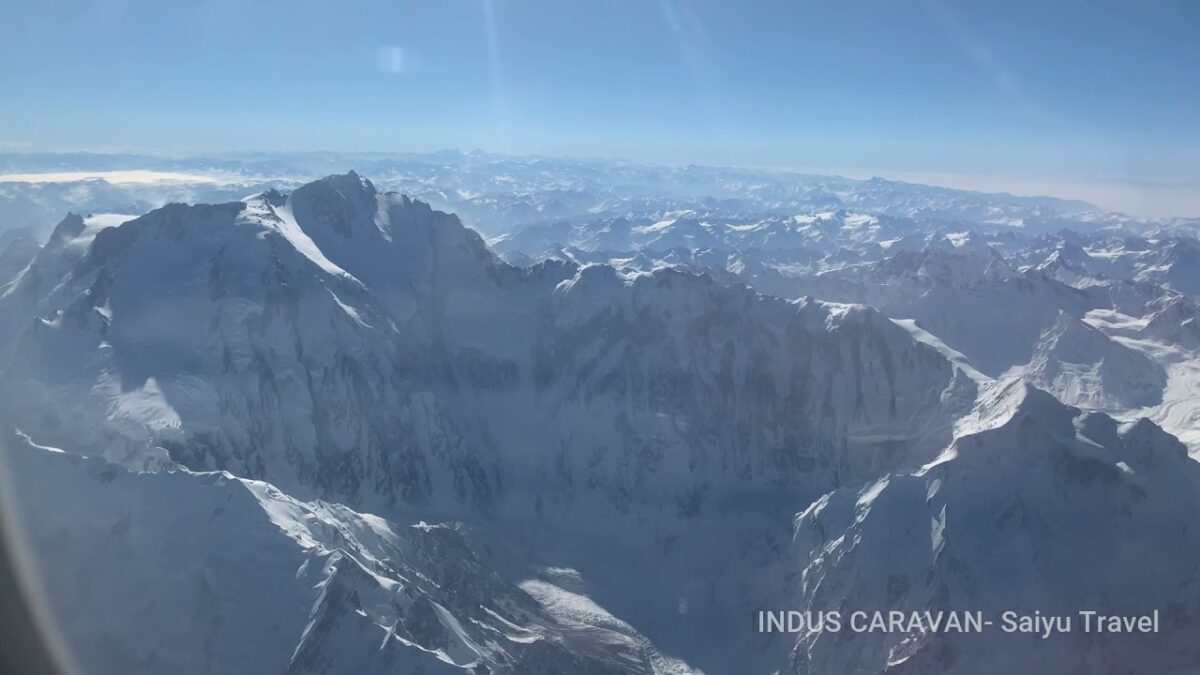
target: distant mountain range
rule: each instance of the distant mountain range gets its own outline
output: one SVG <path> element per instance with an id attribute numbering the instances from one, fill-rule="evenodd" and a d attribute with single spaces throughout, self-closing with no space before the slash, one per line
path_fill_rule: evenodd
<path id="1" fill-rule="evenodd" d="M 422 154 L 312 153 L 252 154 L 183 158 L 122 154 L 65 153 L 57 154 L 0 153 L 0 176 L 38 174 L 89 174 L 101 177 L 90 180 L 57 179 L 49 183 L 0 181 L 0 229 L 29 226 L 47 230 L 68 211 L 139 214 L 172 201 L 219 203 L 271 188 L 289 190 L 327 174 L 353 169 L 370 176 L 381 189 L 398 191 L 460 216 L 468 226 L 492 238 L 538 224 L 620 218 L 656 221 L 685 216 L 750 223 L 768 217 L 785 218 L 840 211 L 932 221 L 964 229 L 970 226 L 1004 227 L 1037 232 L 1052 232 L 1065 228 L 1089 231 L 1103 229 L 1138 234 L 1153 230 L 1197 231 L 1200 218 L 1143 219 L 1107 212 L 1085 202 L 1047 197 L 1023 197 L 956 190 L 873 178 L 864 180 L 790 172 L 698 166 L 657 166 L 615 161 L 506 156 L 479 152 L 446 151 Z M 130 172 L 155 173 L 169 174 L 170 181 L 128 182 Z"/>
<path id="2" fill-rule="evenodd" d="M 8 234 L 0 264 L 0 415 L 7 468 L 52 612 L 89 672 L 240 673 L 708 673 L 1188 672 L 1200 663 L 1200 250 L 1183 222 L 1151 223 L 1098 212 L 1075 201 L 980 194 L 872 180 L 471 155 L 363 159 L 379 185 L 355 172 L 265 187 L 339 159 L 322 156 L 260 161 L 225 183 L 152 185 L 147 203 L 86 202 L 110 188 L 88 181 L 85 203 L 47 236 Z M 756 632 L 760 609 L 1160 613 L 1157 635 Z M 65 206 L 76 184 L 0 184 L 41 209 Z M 212 202 L 146 208 L 172 190 L 248 191 Z M 145 170 L 233 172 L 231 165 L 163 161 Z M 465 212 L 487 238 L 429 201 Z"/>

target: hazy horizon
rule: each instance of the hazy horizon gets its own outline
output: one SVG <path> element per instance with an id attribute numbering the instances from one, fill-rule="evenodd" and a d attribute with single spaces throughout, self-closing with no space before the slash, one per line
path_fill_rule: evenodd
<path id="1" fill-rule="evenodd" d="M 41 152 L 90 148 L 174 154 L 206 154 L 235 151 L 429 152 L 446 147 L 478 148 L 504 154 L 622 158 L 641 163 L 785 168 L 861 176 L 938 176 L 942 185 L 1087 199 L 1111 210 L 1156 216 L 1200 214 L 1200 125 L 1197 121 L 1200 6 L 1178 1 L 979 4 L 933 0 L 909 4 L 771 3 L 743 7 L 709 0 L 570 4 L 536 1 L 371 2 L 355 13 L 317 2 L 273 6 L 220 2 L 162 5 L 132 0 L 80 6 L 60 0 L 12 7 L 0 30 L 0 83 L 9 101 L 0 114 L 0 151 Z"/>
<path id="2" fill-rule="evenodd" d="M 554 155 L 538 153 L 500 153 L 474 148 L 447 148 L 428 151 L 378 151 L 344 152 L 320 149 L 276 152 L 250 150 L 195 154 L 154 152 L 144 149 L 128 148 L 123 152 L 100 149 L 67 150 L 44 152 L 0 149 L 0 156 L 113 158 L 125 155 L 149 157 L 161 161 L 182 161 L 215 158 L 234 160 L 253 156 L 278 157 L 311 155 L 376 156 L 433 155 L 456 152 L 465 155 L 475 152 L 506 158 L 540 158 L 588 162 L 617 162 L 649 166 L 701 166 L 763 172 L 826 175 L 862 180 L 877 177 L 895 181 L 983 193 L 1006 194 L 1023 197 L 1051 197 L 1088 202 L 1104 210 L 1147 218 L 1200 217 L 1200 183 L 1176 182 L 1146 182 L 1111 180 L 1084 181 L 1065 179 L 1044 179 L 1007 175 L 886 170 L 880 171 L 855 167 L 728 165 L 640 161 L 621 157 Z M 234 175 L 224 176 L 207 173 L 156 170 L 130 165 L 104 170 L 73 166 L 54 171 L 30 169 L 0 170 L 0 182 L 63 182 L 96 178 L 116 184 L 125 183 L 181 182 L 219 183 L 234 179 Z"/>

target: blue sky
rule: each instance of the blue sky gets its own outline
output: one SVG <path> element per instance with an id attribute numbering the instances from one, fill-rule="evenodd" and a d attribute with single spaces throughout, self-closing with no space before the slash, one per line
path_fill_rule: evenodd
<path id="1" fill-rule="evenodd" d="M 451 147 L 508 152 L 828 170 L 854 174 L 992 181 L 997 189 L 1028 182 L 1029 190 L 1077 185 L 1193 194 L 1200 183 L 1200 3 L 1189 0 L 992 2 L 941 0 L 716 1 L 712 0 L 431 0 L 344 2 L 222 0 L 189 2 L 7 0 L 0 14 L 0 150 L 114 149 L 177 153 L 241 150 L 428 150 Z"/>

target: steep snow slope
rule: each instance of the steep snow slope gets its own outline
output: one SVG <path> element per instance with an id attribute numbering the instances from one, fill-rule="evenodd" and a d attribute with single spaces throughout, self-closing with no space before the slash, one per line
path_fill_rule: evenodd
<path id="1" fill-rule="evenodd" d="M 524 271 L 502 263 L 457 219 L 399 195 L 379 194 L 368 181 L 351 174 L 326 178 L 287 195 L 274 192 L 223 205 L 171 205 L 99 234 L 76 265 L 35 304 L 42 317 L 24 319 L 6 375 L 8 413 L 40 441 L 64 447 L 100 447 L 106 457 L 133 467 L 159 466 L 169 458 L 196 469 L 220 469 L 273 482 L 302 498 L 323 497 L 382 512 L 408 505 L 456 513 L 497 507 L 531 514 L 551 505 L 621 511 L 641 501 L 687 513 L 709 497 L 782 488 L 826 489 L 834 479 L 928 461 L 928 453 L 948 440 L 950 424 L 973 398 L 974 385 L 936 352 L 870 309 L 809 302 L 789 303 L 688 273 L 621 274 L 609 267 L 547 263 Z"/>
<path id="2" fill-rule="evenodd" d="M 114 214 L 104 214 L 84 216 L 69 214 L 57 225 L 44 245 L 31 252 L 13 275 L 0 283 L 0 343 L 7 345 L 16 333 L 26 326 L 30 317 L 44 309 L 39 303 L 52 293 L 84 255 L 99 232 L 131 218 Z"/>
<path id="3" fill-rule="evenodd" d="M 1152 359 L 1109 338 L 1100 331 L 1065 313 L 1060 313 L 1058 319 L 1046 329 L 1038 340 L 1033 357 L 1020 371 L 1030 382 L 1054 393 L 1065 403 L 1089 409 L 1116 411 L 1153 406 L 1161 402 L 1167 378 L 1163 368 Z"/>
<path id="4" fill-rule="evenodd" d="M 1122 425 L 1007 380 L 1018 372 L 1089 408 L 1174 405 L 1189 352 L 1163 341 L 1183 341 L 1195 304 L 1150 283 L 1065 284 L 1050 267 L 1037 269 L 1045 250 L 1014 260 L 995 242 L 964 231 L 871 243 L 885 218 L 785 224 L 864 230 L 864 248 L 830 252 L 799 275 L 771 267 L 784 259 L 686 246 L 714 230 L 701 219 L 651 222 L 665 249 L 604 265 L 609 252 L 574 249 L 519 269 L 493 255 L 473 230 L 416 200 L 381 192 L 355 173 L 328 177 L 286 194 L 272 190 L 231 204 L 171 205 L 113 227 L 68 221 L 1 298 L 3 415 L 39 442 L 122 464 L 30 449 L 13 461 L 29 485 L 58 485 L 78 499 L 56 507 L 58 488 L 27 495 L 41 551 L 60 551 L 61 607 L 90 592 L 111 602 L 121 589 L 137 596 L 112 627 L 111 641 L 85 631 L 93 617 L 71 628 L 117 670 L 152 662 L 160 671 L 208 660 L 213 650 L 145 622 L 159 610 L 142 597 L 170 598 L 190 618 L 185 629 L 220 643 L 238 623 L 211 619 L 247 601 L 271 603 L 268 672 L 433 672 L 483 666 L 499 672 L 959 672 L 993 652 L 1040 672 L 1026 654 L 982 637 L 872 636 L 846 650 L 845 636 L 760 636 L 753 631 L 753 612 L 782 608 L 997 607 L 1014 599 L 1033 609 L 1103 601 L 1104 609 L 1136 609 L 1134 600 L 1175 588 L 1180 631 L 1195 625 L 1194 547 L 1184 526 L 1197 516 L 1192 467 L 1178 445 L 1147 422 Z M 1046 659 L 1042 673 L 1084 666 L 1149 664 L 1161 670 L 1193 661 L 1173 633 L 1148 647 L 1121 641 L 1069 641 L 1028 650 Z M 741 285 L 739 272 L 821 285 L 821 300 L 773 298 Z M 88 557 L 124 561 L 84 588 Z M 250 663 L 244 644 L 229 646 L 228 672 Z M 186 530 L 198 543 L 159 553 Z M 144 597 L 130 579 L 147 576 L 156 590 Z M 1062 262 L 1080 263 L 1079 250 L 1063 247 Z M 417 526 L 420 521 L 460 521 L 456 526 Z"/>
<path id="5" fill-rule="evenodd" d="M 1087 323 L 1108 335 L 1116 342 L 1151 359 L 1165 374 L 1166 380 L 1160 396 L 1141 407 L 1133 407 L 1112 413 L 1121 419 L 1132 420 L 1147 417 L 1187 444 L 1193 457 L 1200 457 L 1200 325 L 1197 321 L 1198 312 L 1194 301 L 1184 296 L 1168 295 L 1148 303 L 1145 316 L 1136 317 L 1109 310 L 1094 310 L 1084 318 Z"/>
<path id="6" fill-rule="evenodd" d="M 1200 609 L 1200 589 L 1194 571 L 1200 563 L 1200 538 L 1194 525 L 1200 502 L 1200 466 L 1189 460 L 1182 445 L 1146 420 L 1121 426 L 1102 414 L 1080 412 L 1021 382 L 1005 382 L 983 395 L 975 413 L 962 422 L 956 439 L 943 458 L 915 473 L 885 476 L 860 488 L 844 488 L 820 499 L 796 518 L 794 602 L 814 610 L 877 608 L 923 611 L 980 610 L 996 624 L 980 633 L 932 633 L 914 629 L 891 633 L 808 633 L 800 636 L 792 664 L 799 673 L 1188 672 L 1200 658 L 1189 626 Z M 1160 612 L 1161 633 L 1147 635 L 1085 633 L 1076 612 L 1082 609 L 1127 616 Z M 1049 637 L 1001 632 L 1001 612 L 1074 616 L 1073 631 Z"/>
<path id="7" fill-rule="evenodd" d="M 1072 288 L 1040 272 L 1017 272 L 991 247 L 955 250 L 928 244 L 920 252 L 900 252 L 877 263 L 871 263 L 790 280 L 793 294 L 809 294 L 817 298 L 865 303 L 896 319 L 910 319 L 968 358 L 974 366 L 991 377 L 998 377 L 1011 367 L 1028 363 L 1040 336 L 1064 312 L 1079 318 L 1091 309 L 1106 305 L 1107 295 Z"/>
<path id="8" fill-rule="evenodd" d="M 37 569 L 33 571 L 81 671 L 91 673 L 418 673 L 688 673 L 688 665 L 660 654 L 646 638 L 587 599 L 545 582 L 528 582 L 529 593 L 499 576 L 473 548 L 465 531 L 448 525 L 399 525 L 334 504 L 296 501 L 267 483 L 236 478 L 226 473 L 133 473 L 109 463 L 34 445 L 18 435 L 6 447 L 2 458 L 10 480 L 4 495 L 21 519 Z M 571 611 L 564 603 L 591 607 L 589 612 Z"/>
<path id="9" fill-rule="evenodd" d="M 1034 235 L 1013 231 L 948 231 L 948 224 L 834 212 L 792 218 L 788 228 L 776 217 L 737 225 L 711 216 L 703 218 L 677 217 L 645 226 L 632 226 L 629 220 L 555 224 L 535 227 L 498 242 L 500 248 L 532 250 L 562 234 L 572 245 L 514 258 L 524 265 L 546 258 L 609 263 L 625 270 L 650 271 L 673 265 L 704 272 L 725 284 L 744 282 L 767 294 L 866 304 L 918 331 L 989 378 L 1022 373 L 1070 403 L 1127 417 L 1145 414 L 1170 423 L 1171 432 L 1193 437 L 1177 397 L 1187 390 L 1187 356 L 1172 357 L 1174 345 L 1190 351 L 1198 342 L 1190 333 L 1195 311 L 1185 306 L 1189 275 L 1194 273 L 1194 241 L 1186 237 L 1113 237 L 1111 232 L 1060 232 Z M 1101 330 L 1102 335 L 1080 329 L 1078 321 L 1101 312 L 1118 312 L 1146 324 L 1134 337 L 1164 343 L 1144 349 Z M 673 248 L 657 250 L 658 240 L 683 227 L 699 228 L 709 236 L 699 244 L 686 238 L 669 241 Z M 1060 340 L 1062 314 L 1074 320 L 1076 340 Z M 1079 353 L 1047 355 L 1045 349 L 1072 343 Z M 1166 404 L 1166 369 L 1177 373 Z"/>
<path id="10" fill-rule="evenodd" d="M 1119 309 L 1147 316 L 1130 335 L 1142 338 L 1151 316 L 1155 316 L 1153 333 L 1164 336 L 1169 345 L 1187 342 L 1185 298 L 1153 284 L 1094 278 L 1077 268 L 1082 283 L 1064 284 L 1062 264 L 1086 254 L 1060 241 L 1051 257 L 1055 264 L 1016 268 L 992 245 L 944 245 L 935 240 L 926 242 L 919 251 L 900 251 L 884 259 L 815 274 L 789 277 L 782 285 L 792 293 L 805 292 L 820 297 L 866 303 L 926 334 L 972 367 L 993 378 L 1022 375 L 1072 405 L 1119 414 L 1143 414 L 1162 403 L 1167 383 L 1166 371 L 1176 359 L 1158 358 L 1168 352 L 1124 343 L 1118 335 L 1088 327 L 1082 319 Z"/>

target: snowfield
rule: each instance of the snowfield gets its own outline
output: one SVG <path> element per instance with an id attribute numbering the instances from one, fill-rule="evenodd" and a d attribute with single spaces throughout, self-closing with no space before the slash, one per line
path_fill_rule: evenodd
<path id="1" fill-rule="evenodd" d="M 107 211 L 66 216 L 47 238 L 11 236 L 0 253 L 0 392 L 4 512 L 24 526 L 28 576 L 85 673 L 772 673 L 1189 672 L 1200 668 L 1200 537 L 1200 418 L 1200 269 L 1189 225 L 1110 220 L 1079 203 L 814 177 L 792 183 L 693 167 L 669 173 L 610 167 L 606 178 L 640 176 L 675 198 L 598 191 L 573 168 L 495 162 L 486 168 L 467 159 L 438 177 L 395 169 L 384 181 L 418 183 L 479 218 L 497 216 L 488 241 L 453 215 L 350 172 L 214 203 L 170 203 L 132 217 Z M 1153 635 L 1020 636 L 922 631 L 757 633 L 758 610 L 868 611 L 1161 613 L 1164 629 Z"/>

